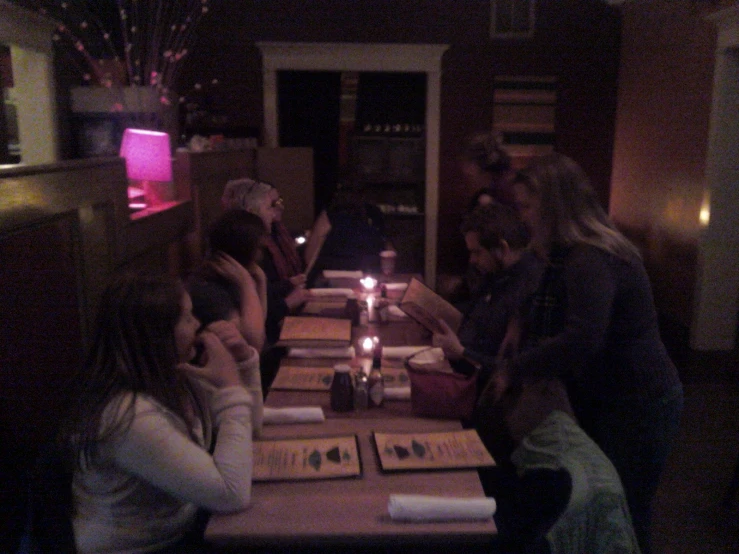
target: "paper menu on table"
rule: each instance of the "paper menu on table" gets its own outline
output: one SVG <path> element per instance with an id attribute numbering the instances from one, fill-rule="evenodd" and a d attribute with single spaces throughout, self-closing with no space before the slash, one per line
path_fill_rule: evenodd
<path id="1" fill-rule="evenodd" d="M 311 348 L 309 347 L 324 348 L 330 348 L 346 346 L 350 346 L 351 338 L 351 320 L 322 317 L 300 316 L 286 316 L 283 322 L 279 337 L 278 346 Z"/>
<path id="2" fill-rule="evenodd" d="M 270 390 L 291 390 L 314 391 L 327 391 L 330 389 L 334 374 L 334 369 L 329 367 L 318 367 L 290 366 L 284 365 L 280 367 L 278 372 L 270 386 Z"/>
<path id="3" fill-rule="evenodd" d="M 471 429 L 457 431 L 421 433 L 390 433 L 374 432 L 374 441 L 383 471 L 446 469 L 492 466 L 496 465 L 494 460 L 485 447 L 476 431 Z"/>
<path id="4" fill-rule="evenodd" d="M 253 481 L 305 480 L 356 477 L 362 475 L 362 470 L 357 435 L 347 435 L 345 436 L 292 439 L 261 440 L 253 442 Z"/>

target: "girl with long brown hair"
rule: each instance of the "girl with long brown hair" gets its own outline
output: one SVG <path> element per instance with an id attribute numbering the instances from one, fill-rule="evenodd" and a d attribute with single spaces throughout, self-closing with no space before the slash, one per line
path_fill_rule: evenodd
<path id="1" fill-rule="evenodd" d="M 200 508 L 211 511 L 237 511 L 249 505 L 251 489 L 252 435 L 261 430 L 262 398 L 258 353 L 244 341 L 238 329 L 230 322 L 216 321 L 198 336 L 199 321 L 192 315 L 192 300 L 179 282 L 166 276 L 127 274 L 115 279 L 103 294 L 89 356 L 71 385 L 69 416 L 61 432 L 62 445 L 70 447 L 73 468 L 74 534 L 78 552 L 155 551 L 176 545 L 186 536 Z M 202 351 L 200 365 L 191 364 L 199 345 Z"/>

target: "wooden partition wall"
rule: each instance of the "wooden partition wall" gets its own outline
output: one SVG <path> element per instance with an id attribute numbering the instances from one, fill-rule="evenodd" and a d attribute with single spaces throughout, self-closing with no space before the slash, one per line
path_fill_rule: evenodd
<path id="1" fill-rule="evenodd" d="M 25 475 L 39 447 L 55 430 L 66 381 L 79 365 L 92 330 L 94 314 L 99 297 L 110 275 L 118 269 L 138 268 L 175 273 L 180 271 L 180 244 L 193 227 L 193 211 L 190 201 L 175 202 L 160 210 L 141 213 L 135 218 L 129 216 L 125 163 L 120 157 L 0 170 L 0 360 L 0 447 L 3 451 L 0 480 L 4 484 L 0 501 L 0 536 L 10 537 L 22 514 L 18 504 L 23 501 Z"/>

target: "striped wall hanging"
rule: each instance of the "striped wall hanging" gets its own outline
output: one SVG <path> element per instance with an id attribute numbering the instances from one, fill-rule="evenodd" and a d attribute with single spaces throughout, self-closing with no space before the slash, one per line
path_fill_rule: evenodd
<path id="1" fill-rule="evenodd" d="M 503 146 L 512 157 L 516 167 L 521 167 L 534 157 L 550 153 L 554 150 L 555 138 L 555 117 L 557 94 L 557 78 L 552 76 L 495 76 L 494 81 L 493 127 L 502 137 Z"/>

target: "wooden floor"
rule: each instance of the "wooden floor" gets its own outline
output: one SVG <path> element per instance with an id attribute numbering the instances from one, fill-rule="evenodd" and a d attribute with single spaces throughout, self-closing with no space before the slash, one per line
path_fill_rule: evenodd
<path id="1" fill-rule="evenodd" d="M 683 351 L 673 356 L 679 368 L 685 389 L 685 405 L 680 434 L 661 481 L 654 507 L 653 532 L 654 554 L 703 553 L 739 553 L 739 494 L 733 508 L 728 509 L 722 506 L 722 500 L 732 476 L 739 452 L 739 351 L 717 354 L 697 354 Z"/>

